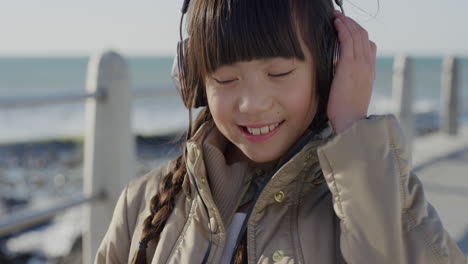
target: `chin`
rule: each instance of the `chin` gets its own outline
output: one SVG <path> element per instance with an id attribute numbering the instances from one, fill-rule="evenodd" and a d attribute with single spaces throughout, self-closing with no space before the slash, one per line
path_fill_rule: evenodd
<path id="1" fill-rule="evenodd" d="M 274 152 L 268 151 L 263 150 L 263 151 L 256 152 L 252 151 L 253 152 L 245 151 L 243 150 L 244 155 L 246 156 L 252 161 L 256 163 L 262 163 L 271 162 L 276 160 L 280 158 L 281 155 Z"/>

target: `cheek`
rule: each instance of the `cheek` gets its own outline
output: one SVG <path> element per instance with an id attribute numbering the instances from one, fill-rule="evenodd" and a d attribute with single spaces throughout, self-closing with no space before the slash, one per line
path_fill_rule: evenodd
<path id="1" fill-rule="evenodd" d="M 294 110 L 294 115 L 296 116 L 296 120 L 302 124 L 306 124 L 308 125 L 312 120 L 315 113 L 314 108 L 315 110 L 315 105 L 311 95 L 308 96 L 296 97 L 296 103 L 290 107 L 294 107 L 293 112 Z"/>
<path id="2" fill-rule="evenodd" d="M 231 104 L 229 101 L 229 97 L 227 97 L 220 93 L 215 90 L 207 89 L 206 92 L 208 104 L 211 114 L 213 117 L 216 123 L 221 123 L 228 120 L 230 111 Z"/>
<path id="3" fill-rule="evenodd" d="M 295 86 L 295 88 L 288 92 L 283 95 L 283 97 L 288 106 L 289 115 L 293 115 L 294 118 L 299 121 L 302 122 L 311 120 L 315 114 L 316 104 L 316 98 L 312 85 L 308 82 L 304 82 Z"/>

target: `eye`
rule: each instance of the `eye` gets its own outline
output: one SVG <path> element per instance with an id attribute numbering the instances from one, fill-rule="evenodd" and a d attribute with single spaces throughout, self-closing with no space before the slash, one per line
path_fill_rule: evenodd
<path id="1" fill-rule="evenodd" d="M 290 70 L 290 71 L 277 74 L 268 74 L 269 76 L 274 77 L 281 77 L 286 76 L 292 73 L 295 69 L 294 69 Z"/>
<path id="2" fill-rule="evenodd" d="M 233 82 L 237 80 L 237 79 L 221 80 L 219 80 L 215 78 L 213 78 L 218 84 L 222 84 L 225 85 Z"/>

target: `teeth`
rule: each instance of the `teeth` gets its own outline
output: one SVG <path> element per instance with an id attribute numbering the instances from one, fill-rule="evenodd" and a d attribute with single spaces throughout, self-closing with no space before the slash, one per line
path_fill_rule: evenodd
<path id="1" fill-rule="evenodd" d="M 252 128 L 246 127 L 248 132 L 254 135 L 267 134 L 271 131 L 275 129 L 279 124 L 280 123 L 276 123 L 269 126 L 265 126 L 260 128 Z"/>

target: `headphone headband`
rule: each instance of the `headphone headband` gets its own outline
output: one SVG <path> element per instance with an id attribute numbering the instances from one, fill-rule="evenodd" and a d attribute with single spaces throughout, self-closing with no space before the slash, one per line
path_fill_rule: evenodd
<path id="1" fill-rule="evenodd" d="M 184 2 L 182 8 L 182 14 L 186 14 L 187 13 L 190 0 L 184 0 Z"/>
<path id="2" fill-rule="evenodd" d="M 204 95 L 203 87 L 199 87 L 200 85 L 199 83 L 196 87 L 192 87 L 192 89 L 196 89 L 195 94 L 195 98 L 189 102 L 188 98 L 189 93 L 187 85 L 187 72 L 185 59 L 186 55 L 186 43 L 188 39 L 183 40 L 182 32 L 184 15 L 187 13 L 189 6 L 191 0 L 184 0 L 183 5 L 181 11 L 182 13 L 179 30 L 180 30 L 180 40 L 178 44 L 177 51 L 177 55 L 174 59 L 173 67 L 171 72 L 171 76 L 178 90 L 182 97 L 184 103 L 187 108 L 192 107 L 196 108 L 206 106 L 207 104 L 206 99 Z M 330 57 L 332 61 L 332 73 L 334 76 L 340 55 L 340 45 L 338 40 L 334 43 L 333 52 Z M 343 0 L 333 0 L 340 8 L 342 13 L 344 14 L 343 6 Z"/>

